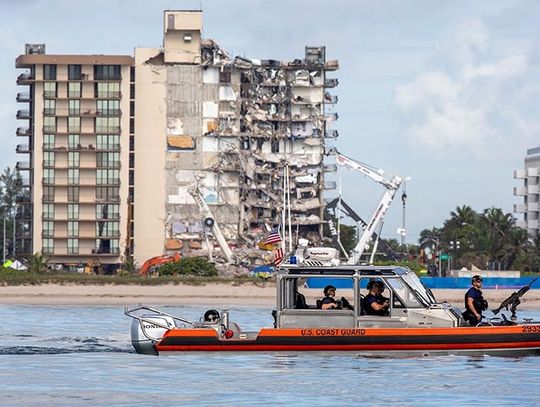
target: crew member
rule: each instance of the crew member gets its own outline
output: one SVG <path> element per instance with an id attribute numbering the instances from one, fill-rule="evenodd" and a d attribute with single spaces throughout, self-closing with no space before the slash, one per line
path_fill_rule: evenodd
<path id="1" fill-rule="evenodd" d="M 482 277 L 478 275 L 472 276 L 472 287 L 466 292 L 465 297 L 465 306 L 466 310 L 463 314 L 464 319 L 470 323 L 470 325 L 475 326 L 481 322 L 482 318 L 482 311 L 487 310 L 488 308 L 488 302 L 484 298 L 481 291 L 482 283 Z"/>
<path id="2" fill-rule="evenodd" d="M 365 297 L 363 302 L 364 304 L 364 313 L 367 315 L 374 315 L 385 316 L 389 315 L 389 310 L 390 304 L 389 299 L 383 296 L 382 293 L 384 290 L 384 285 L 381 281 L 377 281 L 373 282 L 370 281 L 368 284 L 369 293 Z"/>
<path id="3" fill-rule="evenodd" d="M 343 296 L 340 301 L 335 299 L 336 293 L 336 289 L 333 285 L 328 285 L 324 288 L 323 292 L 325 296 L 321 301 L 321 308 L 326 310 L 337 309 L 343 309 L 343 308 L 352 310 L 353 308 L 347 300 Z"/>

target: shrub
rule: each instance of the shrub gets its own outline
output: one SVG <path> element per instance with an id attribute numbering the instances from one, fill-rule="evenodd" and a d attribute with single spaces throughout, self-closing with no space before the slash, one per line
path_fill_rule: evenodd
<path id="1" fill-rule="evenodd" d="M 218 272 L 214 263 L 209 262 L 205 257 L 186 257 L 179 260 L 181 261 L 168 263 L 161 266 L 157 269 L 157 273 L 162 276 L 167 275 L 185 275 L 208 276 L 217 276 Z"/>

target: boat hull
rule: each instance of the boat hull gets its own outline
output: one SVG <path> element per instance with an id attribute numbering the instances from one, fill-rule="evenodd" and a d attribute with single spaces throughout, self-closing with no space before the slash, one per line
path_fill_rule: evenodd
<path id="1" fill-rule="evenodd" d="M 222 337 L 213 329 L 172 329 L 166 332 L 163 337 L 155 346 L 158 353 L 193 351 L 224 351 L 228 352 L 265 351 L 280 351 L 353 352 L 371 354 L 411 353 L 416 354 L 498 354 L 503 355 L 540 354 L 540 324 L 539 325 L 499 326 L 449 328 L 401 328 L 397 329 L 379 328 L 316 328 L 294 329 L 262 329 L 255 335 L 246 335 L 229 339 Z"/>

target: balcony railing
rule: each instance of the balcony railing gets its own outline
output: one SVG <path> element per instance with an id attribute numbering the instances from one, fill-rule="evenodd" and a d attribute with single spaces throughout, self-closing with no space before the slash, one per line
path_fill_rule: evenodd
<path id="1" fill-rule="evenodd" d="M 338 130 L 327 130 L 325 133 L 325 138 L 336 138 L 340 135 L 339 134 Z"/>
<path id="2" fill-rule="evenodd" d="M 330 79 L 325 79 L 324 86 L 324 87 L 328 88 L 332 88 L 338 86 L 339 82 L 338 79 L 334 78 Z"/>
<path id="3" fill-rule="evenodd" d="M 28 128 L 21 127 L 17 128 L 16 133 L 17 136 L 30 136 L 32 135 L 32 131 Z"/>
<path id="4" fill-rule="evenodd" d="M 55 133 L 57 129 L 56 130 L 56 126 L 44 125 L 43 128 L 43 132 L 48 133 Z"/>
<path id="5" fill-rule="evenodd" d="M 21 170 L 29 170 L 31 169 L 30 162 L 17 162 L 16 165 L 16 169 Z"/>
<path id="6" fill-rule="evenodd" d="M 16 153 L 30 153 L 29 145 L 27 144 L 20 144 L 16 146 Z"/>
<path id="7" fill-rule="evenodd" d="M 57 94 L 56 90 L 44 90 L 43 92 L 43 96 L 46 98 L 56 98 Z"/>
<path id="8" fill-rule="evenodd" d="M 120 127 L 118 126 L 96 126 L 96 133 L 101 133 L 105 134 L 114 133 L 120 133 Z"/>
<path id="9" fill-rule="evenodd" d="M 120 98 L 121 96 L 121 92 L 114 92 L 109 91 L 105 92 L 98 92 L 97 94 L 97 98 L 103 99 L 114 98 Z"/>
<path id="10" fill-rule="evenodd" d="M 29 110 L 18 110 L 16 116 L 17 119 L 30 119 L 31 115 Z"/>
<path id="11" fill-rule="evenodd" d="M 100 151 L 104 150 L 115 151 L 120 151 L 120 144 L 118 143 L 110 143 L 105 145 L 99 144 L 96 147 L 96 149 Z"/>
<path id="12" fill-rule="evenodd" d="M 21 73 L 17 78 L 17 84 L 28 84 L 34 81 L 36 79 L 29 73 Z"/>
<path id="13" fill-rule="evenodd" d="M 52 116 L 56 115 L 56 109 L 54 108 L 44 108 L 43 113 L 44 115 L 48 116 Z"/>
<path id="14" fill-rule="evenodd" d="M 16 97 L 16 101 L 19 102 L 30 102 L 31 100 L 30 94 L 28 93 L 18 93 Z"/>

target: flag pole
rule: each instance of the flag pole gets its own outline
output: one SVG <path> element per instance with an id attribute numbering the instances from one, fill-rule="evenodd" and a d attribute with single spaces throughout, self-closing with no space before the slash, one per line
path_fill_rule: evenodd
<path id="1" fill-rule="evenodd" d="M 291 214 L 291 210 L 290 189 L 290 168 L 288 164 L 287 164 L 286 168 L 287 172 L 286 179 L 287 177 L 287 203 L 288 225 L 289 247 L 289 253 L 292 252 L 292 233 Z"/>

